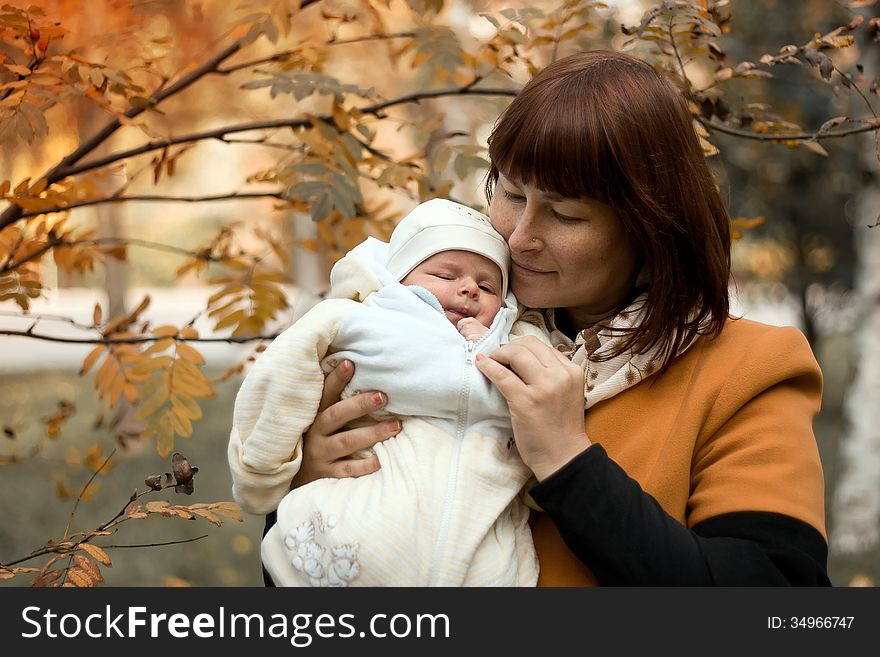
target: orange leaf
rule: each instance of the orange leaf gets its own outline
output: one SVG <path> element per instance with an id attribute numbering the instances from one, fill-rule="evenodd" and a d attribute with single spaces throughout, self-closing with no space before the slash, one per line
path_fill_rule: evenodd
<path id="1" fill-rule="evenodd" d="M 189 362 L 199 365 L 204 364 L 205 360 L 202 354 L 197 350 L 188 344 L 182 342 L 177 344 L 177 355 Z"/>
<path id="2" fill-rule="evenodd" d="M 106 566 L 111 566 L 111 559 L 101 547 L 90 543 L 82 543 L 77 548 L 86 552 L 95 559 Z"/>
<path id="3" fill-rule="evenodd" d="M 81 377 L 92 367 L 100 356 L 104 351 L 106 347 L 102 344 L 99 344 L 90 352 L 84 361 L 79 373 Z"/>

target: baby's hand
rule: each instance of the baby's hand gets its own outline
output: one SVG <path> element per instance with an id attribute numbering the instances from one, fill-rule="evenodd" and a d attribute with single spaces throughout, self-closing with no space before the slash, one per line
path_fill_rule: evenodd
<path id="1" fill-rule="evenodd" d="M 479 321 L 472 317 L 465 317 L 458 321 L 456 328 L 467 340 L 475 341 L 482 337 L 488 330 L 487 326 L 482 325 Z"/>

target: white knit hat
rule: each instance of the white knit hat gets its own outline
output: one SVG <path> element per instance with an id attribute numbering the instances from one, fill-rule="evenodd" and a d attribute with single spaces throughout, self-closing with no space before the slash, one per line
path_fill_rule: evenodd
<path id="1" fill-rule="evenodd" d="M 499 266 L 502 276 L 502 299 L 506 296 L 508 284 L 509 250 L 502 236 L 494 230 L 488 217 L 468 207 L 445 199 L 435 198 L 422 203 L 405 216 L 393 231 L 390 241 L 387 269 L 398 281 L 402 279 L 424 260 L 442 251 L 459 250 L 473 252 L 488 258 Z"/>

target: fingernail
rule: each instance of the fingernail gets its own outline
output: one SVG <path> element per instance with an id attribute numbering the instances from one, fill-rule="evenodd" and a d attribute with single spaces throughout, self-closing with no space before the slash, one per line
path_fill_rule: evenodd
<path id="1" fill-rule="evenodd" d="M 477 353 L 475 359 L 478 361 L 482 360 L 485 356 L 483 354 Z"/>
<path id="2" fill-rule="evenodd" d="M 350 371 L 351 367 L 351 363 L 347 360 L 343 360 L 339 367 L 342 373 L 346 374 Z"/>
<path id="3" fill-rule="evenodd" d="M 385 401 L 385 397 L 383 393 L 377 392 L 372 395 L 372 400 L 376 406 L 380 406 L 384 405 Z"/>
<path id="4" fill-rule="evenodd" d="M 401 424 L 399 420 L 392 420 L 394 421 L 389 421 L 387 424 L 388 430 L 391 431 L 396 432 L 400 430 L 401 426 Z"/>

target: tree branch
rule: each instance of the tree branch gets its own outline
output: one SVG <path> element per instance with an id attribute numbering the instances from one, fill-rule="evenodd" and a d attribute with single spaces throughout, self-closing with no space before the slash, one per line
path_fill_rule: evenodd
<path id="1" fill-rule="evenodd" d="M 142 336 L 126 338 L 72 338 L 35 333 L 30 331 L 22 331 L 6 329 L 0 329 L 0 335 L 4 335 L 16 337 L 23 337 L 59 343 L 82 344 L 133 344 L 154 342 L 164 339 L 168 336 Z M 273 340 L 280 335 L 280 331 L 275 334 L 240 337 L 233 336 L 225 337 L 188 338 L 180 336 L 173 338 L 179 342 L 189 342 L 214 343 L 223 342 L 233 344 L 242 344 L 262 340 Z"/>
<path id="2" fill-rule="evenodd" d="M 78 495 L 70 514 L 64 531 L 63 537 L 65 540 L 68 536 L 68 532 L 73 518 L 80 502 L 83 496 L 97 475 L 104 469 L 116 452 L 116 448 L 114 448 L 107 457 L 98 469 L 94 471 Z"/>
<path id="3" fill-rule="evenodd" d="M 227 75 L 242 69 L 278 61 L 283 61 L 292 55 L 296 54 L 296 49 L 286 50 L 267 57 L 257 59 L 223 68 L 218 68 L 214 73 L 223 75 Z M 339 40 L 333 39 L 325 42 L 326 45 L 342 45 L 366 41 L 385 40 L 397 38 L 411 38 L 415 37 L 415 32 L 402 32 L 395 34 L 376 34 Z"/>
<path id="4" fill-rule="evenodd" d="M 249 200 L 267 198 L 276 198 L 280 200 L 287 200 L 281 192 L 245 193 L 234 192 L 226 194 L 203 196 L 179 197 L 156 195 L 145 195 L 111 196 L 77 202 L 64 206 L 21 214 L 20 218 L 28 218 L 44 214 L 60 212 L 82 207 L 109 203 L 132 202 L 181 202 L 192 203 L 227 200 Z"/>
<path id="5" fill-rule="evenodd" d="M 880 128 L 880 123 L 871 123 L 851 129 L 829 132 L 819 135 L 804 132 L 798 133 L 758 133 L 753 131 L 738 129 L 708 120 L 703 117 L 694 117 L 707 129 L 738 137 L 761 141 L 775 141 L 790 140 L 807 141 L 846 137 L 855 134 L 876 131 Z"/>
<path id="6" fill-rule="evenodd" d="M 197 541 L 205 538 L 210 535 L 206 534 L 201 536 L 183 540 L 178 540 L 156 543 L 137 544 L 125 545 L 100 545 L 104 549 L 137 548 L 171 545 L 187 543 Z"/>
<path id="7" fill-rule="evenodd" d="M 35 314 L 24 312 L 20 313 L 11 311 L 0 311 L 0 316 L 5 317 L 12 317 L 33 319 L 37 323 L 41 321 L 54 321 L 67 323 L 84 330 L 98 330 L 94 325 L 81 324 L 77 322 L 73 318 L 59 315 L 47 314 Z"/>
<path id="8" fill-rule="evenodd" d="M 110 164 L 114 162 L 178 144 L 214 139 L 225 141 L 224 137 L 231 134 L 265 129 L 306 127 L 312 124 L 307 118 L 292 118 L 242 123 L 165 139 L 155 140 L 131 149 L 115 153 L 77 165 L 71 165 L 64 169 L 62 177 L 74 175 Z M 434 98 L 459 95 L 514 96 L 519 92 L 515 89 L 491 88 L 474 88 L 472 82 L 458 87 L 448 89 L 420 92 L 404 95 L 394 99 L 358 108 L 363 113 L 377 116 L 384 110 L 392 106 Z M 329 114 L 316 116 L 319 121 L 331 122 L 333 117 Z"/>
<path id="9" fill-rule="evenodd" d="M 241 48 L 244 39 L 239 39 L 196 68 L 173 84 L 154 93 L 145 105 L 131 108 L 123 114 L 128 119 L 134 118 L 149 108 L 182 91 L 216 68 Z M 86 155 L 93 151 L 121 127 L 122 121 L 118 118 L 114 118 L 90 138 L 85 141 L 39 179 L 34 181 L 34 185 L 45 179 L 47 187 L 68 175 L 65 170 L 78 162 Z M 20 206 L 12 204 L 0 216 L 0 230 L 22 218 L 23 210 Z"/>
<path id="10" fill-rule="evenodd" d="M 682 80 L 685 86 L 685 93 L 688 98 L 692 97 L 692 90 L 691 83 L 687 75 L 684 63 L 682 60 L 675 38 L 673 30 L 673 19 L 671 15 L 668 26 L 668 32 L 672 49 L 678 64 L 681 71 Z"/>
<path id="11" fill-rule="evenodd" d="M 49 250 L 56 247 L 68 248 L 83 245 L 90 245 L 94 246 L 111 245 L 138 246 L 172 253 L 186 257 L 198 258 L 207 262 L 222 262 L 238 256 L 218 256 L 202 251 L 194 251 L 170 245 L 133 238 L 116 238 L 109 237 L 84 240 L 73 240 L 69 241 L 59 238 L 51 241 L 39 249 L 29 254 L 20 260 L 7 262 L 0 269 L 0 274 L 12 271 L 31 261 L 37 260 Z M 43 315 L 45 316 L 35 316 L 38 320 L 42 318 L 51 319 L 59 319 L 73 323 L 71 319 L 63 317 Z M 15 314 L 19 317 L 31 315 L 23 314 Z M 0 311 L 0 315 L 7 314 Z"/>

